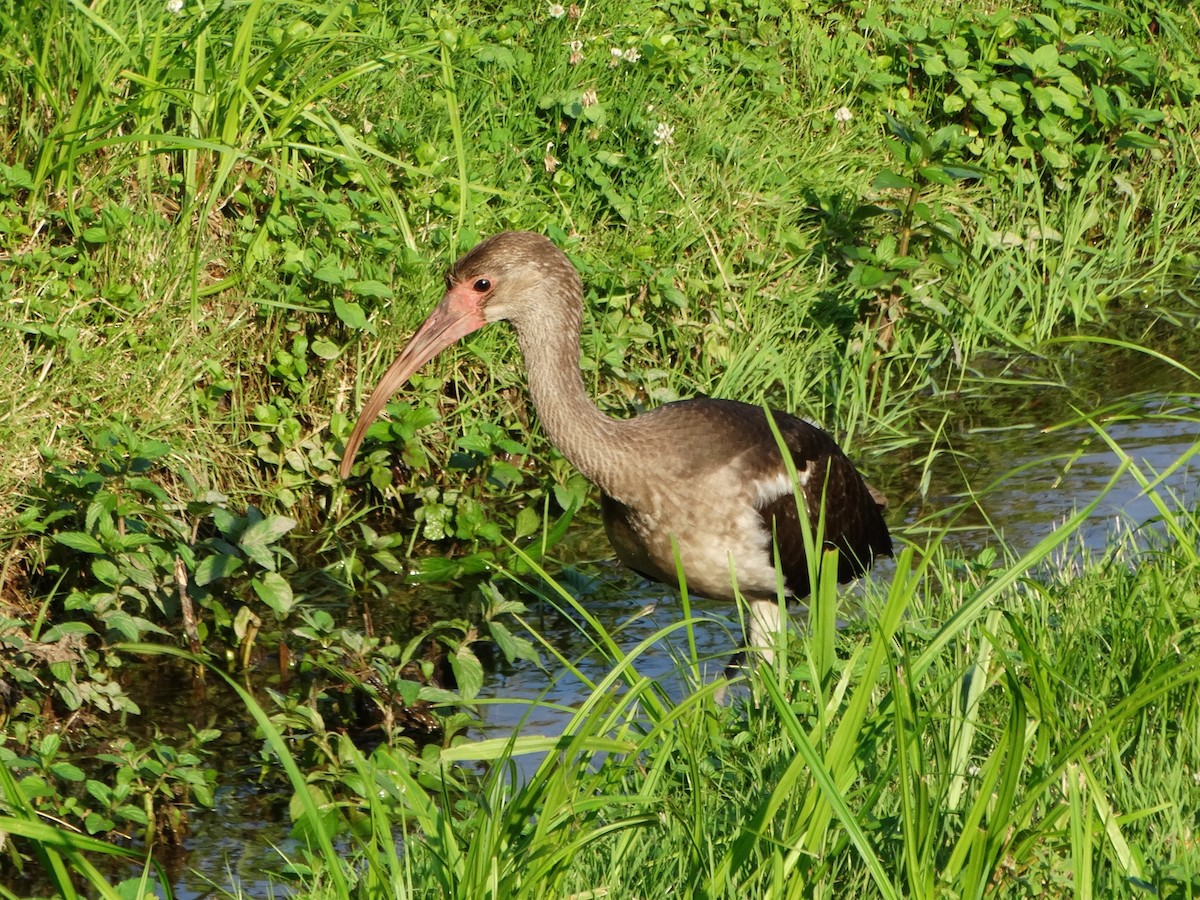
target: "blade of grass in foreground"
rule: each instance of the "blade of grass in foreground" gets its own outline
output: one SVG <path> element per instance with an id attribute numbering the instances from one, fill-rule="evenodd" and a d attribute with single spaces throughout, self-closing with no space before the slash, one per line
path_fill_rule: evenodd
<path id="1" fill-rule="evenodd" d="M 914 661 L 911 674 L 915 682 L 927 671 L 950 643 L 954 640 L 1004 591 L 1078 531 L 1080 527 L 1092 514 L 1129 468 L 1130 462 L 1126 460 L 1122 462 L 1090 503 L 1067 518 L 1065 522 L 1040 541 L 1017 561 L 960 607 L 954 613 L 931 639 L 925 649 Z"/>

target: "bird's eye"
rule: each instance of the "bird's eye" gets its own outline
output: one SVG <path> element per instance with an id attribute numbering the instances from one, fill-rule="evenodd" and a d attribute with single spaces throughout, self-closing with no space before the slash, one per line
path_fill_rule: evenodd
<path id="1" fill-rule="evenodd" d="M 478 278 L 473 285 L 473 290 L 478 293 L 485 293 L 491 290 L 492 285 L 489 279 L 485 278 Z"/>

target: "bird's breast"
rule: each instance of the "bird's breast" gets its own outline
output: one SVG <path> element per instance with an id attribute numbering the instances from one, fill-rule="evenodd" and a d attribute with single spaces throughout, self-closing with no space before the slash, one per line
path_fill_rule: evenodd
<path id="1" fill-rule="evenodd" d="M 764 500 L 791 490 L 787 479 L 772 478 L 770 484 L 737 478 L 735 472 L 720 470 L 708 475 L 698 474 L 689 483 L 687 492 L 662 490 L 649 483 L 633 502 L 622 503 L 605 494 L 602 498 L 602 510 L 609 539 L 620 561 L 636 571 L 666 584 L 678 584 L 677 565 L 682 567 L 690 591 L 715 599 L 733 599 L 735 585 L 744 596 L 774 596 L 777 589 L 770 533 L 765 528 L 760 508 Z"/>

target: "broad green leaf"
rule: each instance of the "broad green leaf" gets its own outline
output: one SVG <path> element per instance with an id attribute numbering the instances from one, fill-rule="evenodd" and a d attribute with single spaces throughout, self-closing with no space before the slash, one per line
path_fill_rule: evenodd
<path id="1" fill-rule="evenodd" d="M 294 594 L 290 585 L 282 576 L 275 572 L 268 572 L 252 579 L 252 586 L 259 598 L 281 618 L 286 617 L 295 602 Z"/>
<path id="2" fill-rule="evenodd" d="M 344 300 L 336 297 L 333 302 L 334 310 L 338 317 L 347 327 L 357 330 L 364 329 L 367 325 L 367 317 L 361 305 L 355 302 Z"/>
<path id="3" fill-rule="evenodd" d="M 542 519 L 534 508 L 527 506 L 521 509 L 516 516 L 515 527 L 515 537 L 518 539 L 534 534 L 538 531 Z"/>
<path id="4" fill-rule="evenodd" d="M 250 560 L 268 571 L 274 571 L 276 567 L 275 556 L 269 547 L 263 543 L 252 541 L 243 541 L 240 545 L 242 550 Z"/>
<path id="5" fill-rule="evenodd" d="M 60 623 L 52 627 L 42 634 L 41 639 L 45 644 L 53 643 L 68 635 L 90 635 L 95 633 L 93 627 L 85 622 L 72 621 Z"/>
<path id="6" fill-rule="evenodd" d="M 324 282 L 335 285 L 341 285 L 345 279 L 346 272 L 332 260 L 325 260 L 313 273 L 313 277 Z"/>
<path id="7" fill-rule="evenodd" d="M 384 283 L 376 280 L 362 280 L 350 282 L 347 286 L 349 291 L 358 296 L 387 299 L 393 298 L 394 294 L 391 288 Z"/>
<path id="8" fill-rule="evenodd" d="M 521 659 L 537 663 L 540 659 L 536 649 L 530 640 L 514 635 L 504 624 L 497 621 L 490 621 L 487 626 L 493 639 L 504 654 L 507 661 L 512 662 Z"/>
<path id="9" fill-rule="evenodd" d="M 1033 52 L 1030 58 L 1030 61 L 1033 67 L 1042 74 L 1046 74 L 1059 65 L 1059 57 L 1057 49 L 1054 44 L 1048 44 L 1043 45 Z"/>
<path id="10" fill-rule="evenodd" d="M 234 573 L 243 565 L 243 561 L 238 557 L 226 554 L 215 554 L 202 560 L 196 568 L 194 576 L 195 583 L 200 586 L 204 586 Z"/>
<path id="11" fill-rule="evenodd" d="M 114 821 L 96 812 L 89 812 L 84 819 L 84 828 L 91 834 L 101 834 L 112 830 L 116 826 Z"/>
<path id="12" fill-rule="evenodd" d="M 140 630 L 134 617 L 123 611 L 117 610 L 111 612 L 103 617 L 104 624 L 109 630 L 116 631 L 125 641 L 137 641 L 141 635 Z"/>
<path id="13" fill-rule="evenodd" d="M 914 189 L 918 186 L 913 180 L 903 175 L 889 170 L 885 170 L 877 174 L 872 185 L 873 189 L 880 190 Z"/>
<path id="14" fill-rule="evenodd" d="M 240 544 L 253 543 L 270 545 L 295 527 L 297 523 L 295 519 L 277 515 L 271 515 L 247 527 L 241 537 Z"/>
<path id="15" fill-rule="evenodd" d="M 115 563 L 106 558 L 101 558 L 93 561 L 91 569 L 93 576 L 102 583 L 108 586 L 114 586 L 119 578 L 119 570 Z"/>
<path id="16" fill-rule="evenodd" d="M 313 354 L 322 359 L 329 361 L 336 359 L 340 354 L 340 349 L 336 343 L 324 337 L 317 337 L 312 341 L 311 348 Z"/>
<path id="17" fill-rule="evenodd" d="M 463 698 L 468 701 L 474 698 L 482 687 L 484 678 L 483 668 L 478 658 L 468 645 L 463 645 L 448 657 L 459 691 Z"/>
<path id="18" fill-rule="evenodd" d="M 371 553 L 371 558 L 385 569 L 393 574 L 402 574 L 404 571 L 404 566 L 390 550 L 384 549 L 380 549 Z"/>
<path id="19" fill-rule="evenodd" d="M 68 762 L 55 762 L 50 766 L 50 770 L 58 777 L 68 781 L 77 782 L 82 782 L 85 778 L 85 773 L 77 766 Z"/>
<path id="20" fill-rule="evenodd" d="M 54 540 L 58 543 L 80 552 L 98 555 L 105 553 L 105 549 L 95 537 L 82 532 L 62 532 L 54 536 Z"/>

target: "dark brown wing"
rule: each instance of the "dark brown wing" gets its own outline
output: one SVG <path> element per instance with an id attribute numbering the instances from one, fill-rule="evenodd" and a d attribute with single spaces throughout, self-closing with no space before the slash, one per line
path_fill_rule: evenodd
<path id="1" fill-rule="evenodd" d="M 877 492 L 867 484 L 830 435 L 815 426 L 787 414 L 773 410 L 774 419 L 800 478 L 814 538 L 823 502 L 824 506 L 823 545 L 839 549 L 838 582 L 849 581 L 865 572 L 878 556 L 892 556 L 892 543 Z M 787 588 L 797 597 L 807 596 L 810 589 L 805 547 L 795 496 L 790 490 L 777 489 L 758 506 L 766 529 L 774 535 Z M 777 475 L 785 468 L 762 408 L 741 403 L 709 400 L 729 407 L 722 412 L 737 421 L 754 448 L 746 460 L 748 473 L 764 484 L 780 480 Z"/>

